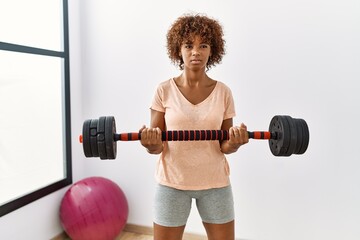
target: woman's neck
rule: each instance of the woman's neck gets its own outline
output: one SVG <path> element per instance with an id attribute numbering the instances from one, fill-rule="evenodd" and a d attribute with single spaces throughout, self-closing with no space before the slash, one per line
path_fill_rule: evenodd
<path id="1" fill-rule="evenodd" d="M 176 81 L 177 85 L 183 86 L 194 87 L 201 86 L 209 84 L 209 83 L 213 81 L 209 78 L 205 72 L 198 73 L 190 72 L 186 72 L 184 71 L 181 75 L 176 78 Z"/>

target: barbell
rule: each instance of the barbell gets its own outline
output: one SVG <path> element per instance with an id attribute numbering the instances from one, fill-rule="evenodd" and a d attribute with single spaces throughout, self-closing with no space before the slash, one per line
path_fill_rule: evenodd
<path id="1" fill-rule="evenodd" d="M 307 150 L 309 142 L 309 129 L 305 120 L 293 118 L 287 115 L 276 115 L 270 120 L 269 131 L 260 131 L 248 132 L 249 138 L 254 139 L 258 139 L 269 140 L 269 146 L 271 151 L 274 156 L 289 156 L 293 154 L 303 154 Z M 123 133 L 117 134 L 115 119 L 113 116 L 103 116 L 98 119 L 88 119 L 83 124 L 82 134 L 78 139 L 83 146 L 83 150 L 86 157 L 99 157 L 103 160 L 108 159 L 116 159 L 117 147 L 116 141 L 130 141 L 141 140 L 141 134 L 138 132 Z M 162 131 L 162 141 L 196 141 L 229 140 L 229 134 L 228 130 L 174 130 L 172 131 Z"/>

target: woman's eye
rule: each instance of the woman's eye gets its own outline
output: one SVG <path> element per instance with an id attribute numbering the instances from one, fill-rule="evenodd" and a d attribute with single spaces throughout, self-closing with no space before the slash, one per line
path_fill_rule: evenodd
<path id="1" fill-rule="evenodd" d="M 192 45 L 188 44 L 187 45 L 186 43 L 185 48 L 190 49 L 188 48 L 192 48 Z"/>

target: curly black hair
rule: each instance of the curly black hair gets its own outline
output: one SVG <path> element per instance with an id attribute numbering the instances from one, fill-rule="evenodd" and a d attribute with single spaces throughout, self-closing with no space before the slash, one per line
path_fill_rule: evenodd
<path id="1" fill-rule="evenodd" d="M 185 41 L 193 40 L 195 36 L 200 36 L 202 40 L 210 45 L 211 49 L 211 55 L 208 61 L 206 67 L 208 71 L 212 66 L 221 63 L 222 58 L 225 54 L 225 41 L 223 37 L 224 35 L 222 27 L 218 21 L 205 15 L 201 14 L 184 14 L 177 19 L 171 26 L 167 34 L 167 52 L 170 59 L 173 64 L 178 66 L 182 71 L 184 62 L 179 54 L 181 50 L 181 46 Z"/>

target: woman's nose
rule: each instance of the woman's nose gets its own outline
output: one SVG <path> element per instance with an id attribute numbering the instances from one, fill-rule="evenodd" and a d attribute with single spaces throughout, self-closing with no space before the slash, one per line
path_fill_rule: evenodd
<path id="1" fill-rule="evenodd" d="M 193 48 L 192 55 L 195 56 L 199 55 L 199 52 L 197 48 Z"/>

